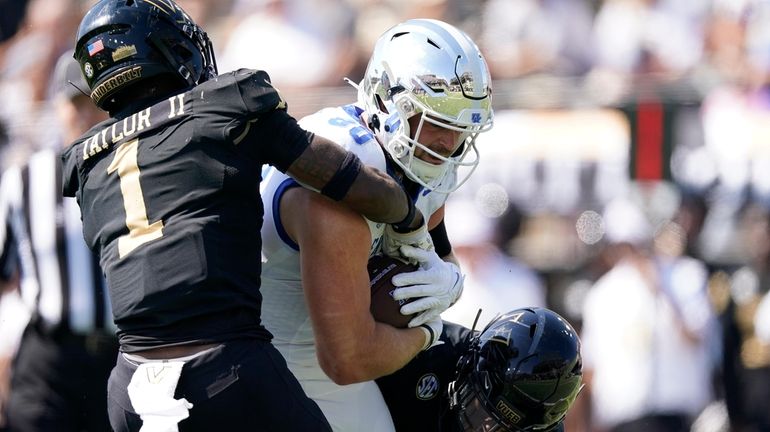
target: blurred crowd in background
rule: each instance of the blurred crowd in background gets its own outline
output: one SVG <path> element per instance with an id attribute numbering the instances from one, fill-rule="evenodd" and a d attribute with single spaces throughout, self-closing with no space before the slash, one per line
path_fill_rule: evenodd
<path id="1" fill-rule="evenodd" d="M 481 326 L 499 312 L 527 305 L 548 306 L 567 317 L 581 333 L 587 385 L 568 421 L 567 431 L 770 431 L 770 182 L 770 0 L 176 0 L 212 37 L 220 72 L 246 67 L 267 70 L 297 119 L 322 107 L 350 101 L 356 90 L 342 80 L 360 81 L 375 39 L 387 28 L 410 17 L 438 18 L 458 26 L 476 39 L 492 72 L 496 127 L 477 141 L 482 160 L 474 176 L 449 200 L 446 217 L 449 235 L 467 274 L 465 296 L 444 317 L 471 326 L 477 309 L 482 308 Z M 0 0 L 0 167 L 21 162 L 30 152 L 56 144 L 57 127 L 52 101 L 52 69 L 58 57 L 74 45 L 77 24 L 92 2 L 83 0 Z M 14 344 L 3 343 L 6 354 Z"/>

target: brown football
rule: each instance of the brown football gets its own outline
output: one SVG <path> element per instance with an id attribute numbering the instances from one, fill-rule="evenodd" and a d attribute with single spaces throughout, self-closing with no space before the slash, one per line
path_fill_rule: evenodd
<path id="1" fill-rule="evenodd" d="M 398 274 L 417 270 L 417 266 L 392 257 L 381 255 L 377 255 L 370 258 L 368 262 L 368 270 L 370 279 L 371 299 L 370 310 L 376 321 L 386 323 L 398 328 L 405 328 L 414 315 L 404 315 L 399 312 L 401 307 L 415 298 L 397 301 L 392 298 L 392 292 L 395 288 L 390 278 Z"/>

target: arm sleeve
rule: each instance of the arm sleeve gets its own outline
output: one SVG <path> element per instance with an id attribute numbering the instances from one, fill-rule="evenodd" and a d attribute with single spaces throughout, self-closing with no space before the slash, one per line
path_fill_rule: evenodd
<path id="1" fill-rule="evenodd" d="M 362 162 L 354 153 L 348 152 L 340 167 L 329 182 L 322 188 L 321 193 L 336 201 L 342 200 L 345 196 L 358 175 L 362 167 Z"/>

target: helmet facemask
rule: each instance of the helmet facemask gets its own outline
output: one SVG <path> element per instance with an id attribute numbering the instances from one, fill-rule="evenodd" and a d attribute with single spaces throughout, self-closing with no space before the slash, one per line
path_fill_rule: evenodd
<path id="1" fill-rule="evenodd" d="M 456 381 L 450 383 L 450 395 L 457 414 L 457 418 L 464 431 L 494 432 L 499 431 L 528 432 L 547 432 L 556 430 L 566 415 L 567 410 L 571 406 L 581 387 L 576 391 L 572 390 L 568 395 L 553 395 L 547 399 L 556 402 L 546 402 L 534 399 L 531 395 L 519 390 L 513 382 L 518 381 L 516 377 L 503 377 L 493 371 L 501 367 L 489 365 L 497 361 L 507 362 L 507 357 L 499 350 L 506 349 L 501 347 L 493 347 L 492 351 L 496 353 L 488 352 L 486 356 L 476 347 L 463 361 L 467 362 L 465 370 L 461 370 Z M 544 419 L 542 423 L 531 423 L 532 418 Z M 518 374 L 503 366 L 502 368 L 506 373 Z M 530 424 L 526 426 L 516 426 L 518 422 Z M 556 385 L 557 390 L 566 388 Z M 516 400 L 515 407 L 510 401 Z M 496 361 L 489 357 L 499 357 Z"/>
<path id="2" fill-rule="evenodd" d="M 493 409 L 489 409 L 487 400 L 480 395 L 490 395 L 493 385 L 488 374 L 483 374 L 481 380 L 475 379 L 480 376 L 473 373 L 474 365 L 478 364 L 479 360 L 477 339 L 470 352 L 459 360 L 459 370 L 457 379 L 449 384 L 450 407 L 456 411 L 456 418 L 463 431 L 486 432 L 509 431 L 517 430 L 507 426 L 507 422 L 499 417 Z"/>

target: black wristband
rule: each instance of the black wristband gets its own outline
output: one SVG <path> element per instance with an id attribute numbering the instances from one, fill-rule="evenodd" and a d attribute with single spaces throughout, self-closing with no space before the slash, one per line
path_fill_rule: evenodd
<path id="1" fill-rule="evenodd" d="M 450 242 L 448 236 L 443 218 L 442 221 L 435 227 L 431 230 L 429 232 L 432 241 L 434 245 L 435 251 L 438 256 L 443 259 L 447 255 L 452 252 L 452 247 Z"/>
<path id="2" fill-rule="evenodd" d="M 362 161 L 353 153 L 348 151 L 345 158 L 335 174 L 321 190 L 322 194 L 336 201 L 342 200 L 348 192 L 359 173 L 362 167 Z"/>
<path id="3" fill-rule="evenodd" d="M 426 347 L 426 349 L 432 346 L 435 341 L 436 343 L 436 341 L 438 337 L 430 326 L 426 324 L 421 324 L 420 327 L 424 328 L 428 331 L 430 339 Z"/>
<path id="4" fill-rule="evenodd" d="M 392 224 L 394 231 L 398 233 L 406 233 L 412 231 L 411 225 L 414 220 L 416 216 L 417 211 L 414 203 L 407 195 L 408 211 L 406 217 L 400 221 L 396 223 Z"/>

